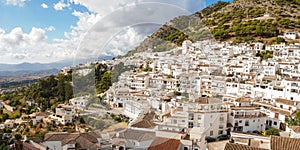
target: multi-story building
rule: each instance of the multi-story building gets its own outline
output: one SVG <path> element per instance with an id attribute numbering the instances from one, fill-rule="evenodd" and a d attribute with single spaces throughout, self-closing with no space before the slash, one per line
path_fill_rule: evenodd
<path id="1" fill-rule="evenodd" d="M 70 123 L 74 123 L 74 119 L 76 114 L 76 110 L 75 110 L 74 106 L 66 105 L 58 105 L 55 110 L 55 112 L 54 116 L 51 116 L 54 118 L 58 120 L 59 122 L 60 123 L 64 125 Z"/>
<path id="2" fill-rule="evenodd" d="M 177 107 L 171 111 L 170 117 L 165 119 L 164 122 L 165 125 L 181 127 L 191 129 L 194 127 L 198 127 L 206 129 L 205 130 L 205 134 L 206 136 L 217 137 L 220 135 L 226 134 L 226 130 L 227 118 L 228 109 L 227 104 L 223 104 L 219 99 L 204 98 L 200 98 L 192 102 L 186 103 L 179 103 Z"/>
<path id="3" fill-rule="evenodd" d="M 230 130 L 237 131 L 246 132 L 261 131 L 265 130 L 266 123 L 265 125 L 265 123 L 267 119 L 267 116 L 261 112 L 259 107 L 256 107 L 252 106 L 250 98 L 246 98 L 242 97 L 237 99 L 233 102 L 233 107 L 230 107 L 230 110 L 228 122 L 229 123 L 233 126 L 233 129 Z"/>

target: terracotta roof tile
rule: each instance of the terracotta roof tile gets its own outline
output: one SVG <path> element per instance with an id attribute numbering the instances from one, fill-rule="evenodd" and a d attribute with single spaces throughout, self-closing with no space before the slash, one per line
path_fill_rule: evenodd
<path id="1" fill-rule="evenodd" d="M 299 133 L 300 133 L 300 126 L 292 126 L 291 128 L 294 132 Z"/>
<path id="2" fill-rule="evenodd" d="M 274 100 L 278 103 L 282 103 L 288 105 L 296 105 L 300 102 L 298 102 L 291 100 L 284 99 L 280 98 L 278 98 Z"/>
<path id="3" fill-rule="evenodd" d="M 287 116 L 292 114 L 287 110 L 280 109 L 278 108 L 273 107 L 270 109 L 272 112 L 276 112 Z"/>
<path id="4" fill-rule="evenodd" d="M 142 116 L 144 117 L 139 119 L 142 119 L 138 121 L 132 125 L 132 127 L 141 128 L 154 128 L 157 124 L 156 125 L 153 121 L 154 115 L 155 117 L 155 112 L 153 111 L 151 112 L 144 115 L 146 116 Z"/>
<path id="5" fill-rule="evenodd" d="M 271 150 L 299 150 L 300 148 L 300 139 L 293 138 L 289 138 L 276 136 L 271 136 Z"/>
<path id="6" fill-rule="evenodd" d="M 266 150 L 261 148 L 251 147 L 246 145 L 236 144 L 231 143 L 227 143 L 224 150 Z"/>
<path id="7" fill-rule="evenodd" d="M 131 140 L 135 140 L 140 142 L 145 141 L 151 140 L 155 138 L 155 132 L 145 131 L 139 130 L 128 129 L 124 130 L 120 132 L 118 138 L 116 135 L 112 138 L 117 138 Z"/>
<path id="8" fill-rule="evenodd" d="M 91 132 L 92 133 L 70 133 L 72 134 L 66 133 L 47 133 L 45 136 L 45 141 L 61 141 L 62 145 L 63 146 L 67 144 L 76 144 L 76 147 L 79 148 L 99 148 L 100 146 L 97 138 L 99 138 L 101 137 L 96 134 Z"/>
<path id="9" fill-rule="evenodd" d="M 180 147 L 181 143 L 180 140 L 172 139 L 163 138 L 159 137 L 156 137 L 148 149 L 149 150 L 176 150 Z"/>

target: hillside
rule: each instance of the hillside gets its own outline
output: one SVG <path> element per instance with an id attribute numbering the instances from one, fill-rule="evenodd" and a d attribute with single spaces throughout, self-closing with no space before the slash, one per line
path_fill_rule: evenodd
<path id="1" fill-rule="evenodd" d="M 137 52 L 145 51 L 151 49 L 154 51 L 165 51 L 180 45 L 184 40 L 188 39 L 192 41 L 195 41 L 207 39 L 215 39 L 219 41 L 230 41 L 237 43 L 252 41 L 273 42 L 278 35 L 282 34 L 286 31 L 300 31 L 300 0 L 235 0 L 231 3 L 220 1 L 206 8 L 201 11 L 189 16 L 182 16 L 175 18 L 161 27 L 158 31 L 147 38 L 137 47 L 133 50 L 128 52 L 127 56 L 131 55 Z"/>
<path id="2" fill-rule="evenodd" d="M 277 36 L 285 31 L 300 31 L 300 0 L 236 0 L 230 4 L 217 11 L 205 16 L 202 20 L 211 30 L 212 33 L 217 40 L 225 41 L 229 40 L 237 42 L 251 41 L 254 40 L 260 40 L 264 41 Z"/>

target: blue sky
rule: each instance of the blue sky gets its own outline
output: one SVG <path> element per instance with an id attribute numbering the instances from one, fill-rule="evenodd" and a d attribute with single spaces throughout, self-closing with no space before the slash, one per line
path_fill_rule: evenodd
<path id="1" fill-rule="evenodd" d="M 0 27 L 6 31 L 10 31 L 16 27 L 22 27 L 24 32 L 30 32 L 32 27 L 36 27 L 45 28 L 51 26 L 55 27 L 55 31 L 47 33 L 47 35 L 50 39 L 53 38 L 64 38 L 64 32 L 68 32 L 71 30 L 70 27 L 72 25 L 74 26 L 79 19 L 71 14 L 75 10 L 83 12 L 90 12 L 84 7 L 80 5 L 76 5 L 72 4 L 69 8 L 59 11 L 58 11 L 53 8 L 54 4 L 58 3 L 60 0 L 42 1 L 32 0 L 27 2 L 22 6 L 17 6 L 5 4 L 4 0 L 0 5 L 1 14 L 0 17 Z M 45 4 L 49 7 L 48 8 L 44 8 L 40 5 Z"/>
<path id="2" fill-rule="evenodd" d="M 191 12 L 199 11 L 200 9 L 217 1 L 218 0 L 208 0 L 204 1 L 198 0 L 128 0 L 113 1 L 99 0 L 53 0 L 49 1 L 39 0 L 0 0 L 0 63 L 40 62 L 44 63 L 62 60 L 70 58 L 70 54 L 76 49 L 75 45 L 79 43 L 81 38 L 88 30 L 94 24 L 104 16 L 105 16 L 117 9 L 128 4 L 135 3 L 142 1 L 153 2 L 161 2 L 166 3 L 168 1 Z"/>

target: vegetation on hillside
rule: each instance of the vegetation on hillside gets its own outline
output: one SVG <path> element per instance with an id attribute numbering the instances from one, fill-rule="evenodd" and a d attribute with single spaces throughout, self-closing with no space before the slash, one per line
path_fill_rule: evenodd
<path id="1" fill-rule="evenodd" d="M 252 41 L 256 39 L 266 39 L 276 37 L 284 30 L 298 30 L 300 27 L 299 14 L 299 10 L 300 6 L 297 0 L 272 0 L 268 1 L 256 0 L 251 0 L 247 1 L 243 0 L 235 0 L 232 4 L 228 5 L 219 11 L 212 13 L 207 17 L 202 20 L 212 29 L 212 32 L 216 39 L 223 41 L 232 40 L 238 40 L 235 42 L 244 42 L 248 40 Z M 268 14 L 270 16 L 264 16 L 264 14 Z"/>
<path id="2" fill-rule="evenodd" d="M 300 126 L 300 112 L 296 113 L 296 115 L 294 117 L 292 116 L 287 117 L 286 120 L 285 120 L 289 127 L 294 126 Z"/>
<path id="3" fill-rule="evenodd" d="M 176 17 L 162 27 L 156 32 L 143 41 L 138 47 L 133 50 L 128 52 L 126 56 L 130 56 L 138 52 L 146 51 L 150 49 L 155 52 L 160 51 L 167 51 L 181 44 L 185 40 L 196 41 L 215 38 L 216 40 L 223 41 L 233 41 L 234 43 L 238 43 L 256 41 L 262 41 L 267 43 L 287 30 L 294 30 L 299 31 L 300 27 L 300 7 L 299 0 L 235 0 L 231 3 L 220 1 L 198 12 L 193 15 Z M 263 16 L 266 14 L 270 16 Z"/>
<path id="4" fill-rule="evenodd" d="M 218 2 L 208 7 L 203 9 L 201 12 L 197 12 L 196 15 L 198 14 L 200 15 L 202 14 L 203 16 L 207 16 L 217 11 L 218 11 L 229 4 L 231 3 L 227 2 L 218 1 Z"/>
<path id="5" fill-rule="evenodd" d="M 24 113 L 29 114 L 38 111 L 44 111 L 51 108 L 51 106 L 55 106 L 59 103 L 64 103 L 73 97 L 73 91 L 71 83 L 72 78 L 70 74 L 66 76 L 60 74 L 57 76 L 52 75 L 45 79 L 39 79 L 39 81 L 27 87 L 18 88 L 18 89 L 11 92 L 8 92 L 1 94 L 0 98 L 7 104 L 11 106 L 17 108 L 12 112 L 5 110 L 0 110 L 0 121 L 3 122 L 7 119 L 12 119 L 19 118 L 23 112 Z M 33 104 L 29 105 L 26 102 L 28 101 L 33 102 L 37 104 L 37 107 Z"/>

